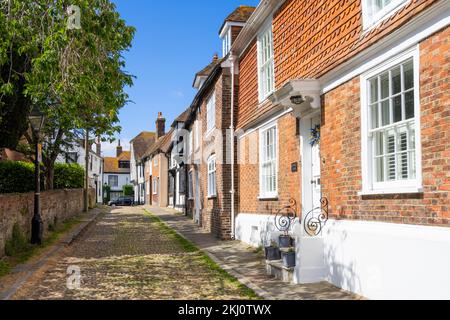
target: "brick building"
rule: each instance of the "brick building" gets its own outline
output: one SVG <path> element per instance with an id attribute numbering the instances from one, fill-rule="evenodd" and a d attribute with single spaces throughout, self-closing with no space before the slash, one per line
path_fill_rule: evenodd
<path id="1" fill-rule="evenodd" d="M 237 64 L 232 72 L 238 72 L 238 103 L 236 121 L 238 136 L 238 212 L 234 229 L 237 238 L 255 246 L 266 244 L 278 234 L 274 224 L 274 216 L 279 209 L 289 204 L 300 219 L 290 231 L 296 240 L 297 264 L 294 275 L 295 283 L 327 281 L 370 298 L 448 298 L 450 258 L 450 216 L 449 212 L 450 168 L 450 127 L 449 42 L 450 2 L 427 0 L 419 1 L 396 0 L 388 1 L 363 0 L 331 1 L 269 0 L 261 2 L 231 46 L 228 59 Z"/>
<path id="2" fill-rule="evenodd" d="M 156 121 L 156 138 L 155 142 L 144 154 L 141 161 L 144 163 L 145 182 L 146 188 L 145 203 L 151 205 L 163 207 L 167 207 L 169 203 L 168 191 L 169 171 L 169 162 L 168 151 L 172 140 L 173 128 L 166 134 L 165 126 L 166 120 L 160 111 Z"/>
<path id="3" fill-rule="evenodd" d="M 192 215 L 198 224 L 221 239 L 230 239 L 234 237 L 232 225 L 233 216 L 238 207 L 237 202 L 234 198 L 236 189 L 232 177 L 237 181 L 237 171 L 233 174 L 231 145 L 232 137 L 232 128 L 233 116 L 231 110 L 237 111 L 237 75 L 233 76 L 231 64 L 229 58 L 229 50 L 255 8 L 246 6 L 240 6 L 226 18 L 218 33 L 223 41 L 223 59 L 215 55 L 212 62 L 202 70 L 196 74 L 193 86 L 199 90 L 190 108 L 190 115 L 185 125 L 188 132 L 185 140 L 190 164 L 188 170 L 188 194 L 187 209 Z"/>

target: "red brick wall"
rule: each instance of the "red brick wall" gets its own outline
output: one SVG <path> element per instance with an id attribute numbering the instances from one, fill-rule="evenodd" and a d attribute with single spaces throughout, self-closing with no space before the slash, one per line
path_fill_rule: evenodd
<path id="1" fill-rule="evenodd" d="M 278 147 L 279 163 L 278 186 L 279 198 L 276 200 L 258 200 L 260 187 L 259 176 L 259 164 L 250 164 L 250 155 L 256 151 L 257 155 L 255 159 L 259 160 L 259 132 L 257 131 L 241 139 L 240 143 L 243 144 L 241 151 L 242 160 L 239 166 L 239 181 L 240 185 L 239 194 L 239 212 L 244 213 L 273 214 L 282 207 L 289 204 L 289 199 L 294 199 L 297 203 L 297 212 L 301 212 L 301 186 L 300 153 L 299 136 L 296 135 L 296 119 L 291 115 L 285 115 L 278 120 Z M 295 173 L 291 172 L 291 164 L 297 162 L 299 171 Z M 250 147 L 251 143 L 257 142 L 256 150 Z"/>
<path id="2" fill-rule="evenodd" d="M 151 186 L 151 190 L 152 204 L 154 205 L 158 205 L 159 203 L 159 185 L 160 181 L 158 181 L 158 187 L 157 194 L 153 194 L 155 193 L 154 187 L 153 189 L 153 184 L 155 180 L 159 180 L 159 172 L 161 163 L 161 158 L 158 153 L 157 155 L 152 158 L 152 171 Z M 158 160 L 158 164 L 159 165 L 155 166 L 155 158 L 159 159 Z"/>
<path id="3" fill-rule="evenodd" d="M 450 65 L 449 54 L 450 46 L 449 42 L 450 28 L 447 29 L 436 34 L 420 44 L 420 78 L 422 141 L 422 156 L 424 193 L 417 195 L 398 195 L 362 197 L 357 194 L 362 189 L 361 164 L 361 129 L 360 82 L 358 77 L 338 87 L 324 96 L 321 151 L 324 164 L 322 168 L 323 195 L 329 199 L 332 218 L 370 220 L 398 223 L 448 226 L 450 222 L 450 201 L 449 193 L 450 189 L 450 85 L 448 75 Z"/>
<path id="4" fill-rule="evenodd" d="M 327 1 L 309 0 L 287 0 L 274 15 L 273 24 L 274 42 L 275 79 L 277 89 L 281 88 L 288 80 L 300 78 L 319 78 L 329 71 L 346 61 L 394 31 L 438 0 L 412 0 L 390 17 L 369 31 L 363 32 L 361 4 L 361 0 L 331 0 Z M 245 126 L 268 111 L 272 106 L 268 104 L 262 107 L 258 105 L 257 50 L 256 40 L 253 40 L 240 60 L 240 81 L 242 85 L 240 89 L 238 126 Z"/>
<path id="5" fill-rule="evenodd" d="M 252 118 L 257 110 L 258 100 L 258 84 L 257 61 L 257 45 L 256 41 L 253 41 L 246 52 L 241 58 L 239 68 L 239 96 L 238 105 L 237 128 L 242 127 L 248 120 Z"/>
<path id="6" fill-rule="evenodd" d="M 201 188 L 200 188 L 202 208 L 202 225 L 204 229 L 212 233 L 222 239 L 229 239 L 231 234 L 231 169 L 230 165 L 226 164 L 227 151 L 226 147 L 227 133 L 227 129 L 229 129 L 231 116 L 230 112 L 231 96 L 231 77 L 229 69 L 223 69 L 208 92 L 206 92 L 202 100 L 198 117 L 202 124 L 202 145 L 201 149 L 203 152 L 201 164 L 192 167 L 200 173 Z M 208 170 L 206 161 L 211 154 L 206 154 L 206 150 L 210 149 L 214 142 L 205 140 L 207 128 L 207 111 L 206 103 L 215 91 L 216 103 L 216 130 L 220 131 L 218 137 L 223 140 L 222 148 L 218 150 L 213 149 L 210 153 L 215 153 L 217 158 L 216 172 L 217 186 L 217 197 L 212 198 L 208 198 Z M 189 204 L 193 213 L 193 202 Z M 223 156 L 223 160 L 219 158 L 221 152 Z"/>
<path id="7" fill-rule="evenodd" d="M 393 15 L 369 31 L 364 33 L 362 22 L 362 13 L 361 0 L 330 0 L 326 1 L 308 0 L 287 0 L 274 16 L 273 26 L 274 30 L 274 39 L 276 86 L 278 88 L 291 79 L 303 77 L 318 78 L 345 61 L 351 58 L 363 50 L 372 45 L 407 22 L 413 17 L 438 0 L 412 0 Z"/>

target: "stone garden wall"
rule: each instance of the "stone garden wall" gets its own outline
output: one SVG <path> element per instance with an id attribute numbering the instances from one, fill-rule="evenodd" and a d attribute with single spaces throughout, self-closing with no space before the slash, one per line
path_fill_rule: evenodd
<path id="1" fill-rule="evenodd" d="M 0 194 L 0 258 L 4 257 L 6 241 L 11 238 L 13 228 L 16 223 L 20 226 L 21 231 L 29 238 L 31 233 L 31 222 L 34 212 L 34 193 L 25 193 L 23 194 Z M 83 211 L 83 189 L 73 189 L 71 190 L 59 190 L 44 192 L 41 193 L 41 204 L 42 216 L 44 223 L 44 235 L 48 232 L 49 226 L 66 221 Z M 95 206 L 95 190 L 91 189 L 89 193 L 89 205 L 91 208 Z"/>

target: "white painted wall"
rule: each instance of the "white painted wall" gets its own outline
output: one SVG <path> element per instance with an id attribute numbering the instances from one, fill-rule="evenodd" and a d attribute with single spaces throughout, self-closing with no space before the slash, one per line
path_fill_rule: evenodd
<path id="1" fill-rule="evenodd" d="M 122 191 L 124 185 L 129 185 L 130 183 L 130 174 L 120 174 L 116 173 L 118 174 L 104 174 L 104 183 L 108 184 L 109 178 L 109 176 L 118 176 L 118 187 L 111 187 L 112 190 L 110 191 Z"/>
<path id="2" fill-rule="evenodd" d="M 88 169 L 89 184 L 91 188 L 95 188 L 95 182 L 97 182 L 97 201 L 102 203 L 102 199 L 103 185 L 104 184 L 103 177 L 103 158 L 95 153 L 93 149 L 90 152 L 90 161 L 92 161 L 92 170 L 90 163 Z M 78 145 L 74 145 L 73 147 L 67 149 L 66 152 L 77 153 L 77 163 L 84 168 L 85 166 L 85 157 L 86 153 L 84 148 Z M 66 158 L 65 153 L 57 157 L 56 163 L 66 163 Z"/>
<path id="3" fill-rule="evenodd" d="M 281 233 L 276 229 L 274 222 L 274 216 L 266 215 L 252 214 L 248 214 L 242 213 L 237 215 L 236 220 L 236 228 L 235 233 L 236 239 L 255 247 L 270 245 L 272 240 L 278 242 L 278 238 Z"/>
<path id="4" fill-rule="evenodd" d="M 304 236 L 303 225 L 295 224 L 293 233 L 297 243 L 297 266 L 294 277 L 296 283 L 307 283 L 325 280 L 339 287 L 371 299 L 385 299 L 389 300 L 408 299 L 450 299 L 450 228 L 394 224 L 364 221 L 340 221 L 330 220 L 326 224 L 321 237 L 311 238 Z M 269 244 L 271 240 L 277 240 L 279 233 L 275 230 L 273 216 L 240 213 L 236 219 L 236 238 L 254 247 Z"/>
<path id="5" fill-rule="evenodd" d="M 450 299 L 450 228 L 393 224 L 385 223 L 357 221 L 329 221 L 324 231 L 325 262 L 327 269 L 327 279 L 332 283 L 347 290 L 358 293 L 371 299 Z"/>

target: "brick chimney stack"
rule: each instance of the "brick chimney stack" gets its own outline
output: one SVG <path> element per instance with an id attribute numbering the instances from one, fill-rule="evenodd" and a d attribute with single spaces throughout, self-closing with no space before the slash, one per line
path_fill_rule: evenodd
<path id="1" fill-rule="evenodd" d="M 165 135 L 165 126 L 166 120 L 167 119 L 163 118 L 162 112 L 158 112 L 158 117 L 156 121 L 156 126 L 157 140 Z"/>
<path id="2" fill-rule="evenodd" d="M 122 148 L 120 140 L 118 141 L 117 152 L 117 157 L 119 157 L 123 152 L 123 148 Z"/>
<path id="3" fill-rule="evenodd" d="M 216 52 L 213 57 L 213 61 L 214 63 L 218 62 L 219 58 L 218 54 Z"/>

